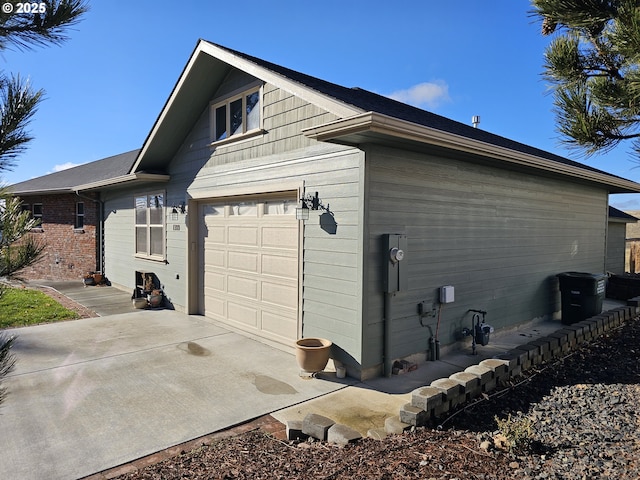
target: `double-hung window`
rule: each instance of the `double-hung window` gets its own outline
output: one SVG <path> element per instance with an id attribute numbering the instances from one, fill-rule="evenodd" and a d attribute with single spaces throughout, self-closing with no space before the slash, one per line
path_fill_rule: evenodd
<path id="1" fill-rule="evenodd" d="M 43 207 L 42 203 L 34 203 L 32 206 L 32 217 L 35 219 L 40 221 L 40 223 L 42 222 L 43 212 Z"/>
<path id="2" fill-rule="evenodd" d="M 214 103 L 211 108 L 211 120 L 212 130 L 211 135 L 213 143 L 220 142 L 243 135 L 260 132 L 261 124 L 261 87 L 255 87 L 220 102 Z"/>
<path id="3" fill-rule="evenodd" d="M 157 259 L 164 259 L 164 232 L 165 228 L 164 223 L 164 193 L 160 192 L 137 195 L 135 198 L 135 225 L 136 239 L 135 243 L 136 255 Z"/>
<path id="4" fill-rule="evenodd" d="M 85 217 L 84 208 L 84 202 L 76 202 L 75 223 L 74 228 L 77 229 L 83 229 L 84 227 L 84 215 Z"/>

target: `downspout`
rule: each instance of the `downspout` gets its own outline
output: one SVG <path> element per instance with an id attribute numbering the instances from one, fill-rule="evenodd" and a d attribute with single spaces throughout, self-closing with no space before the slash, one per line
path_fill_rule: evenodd
<path id="1" fill-rule="evenodd" d="M 104 203 L 102 200 L 96 199 L 83 195 L 79 191 L 75 191 L 75 194 L 80 198 L 92 201 L 93 202 L 99 204 L 98 213 L 98 219 L 97 226 L 98 232 L 97 239 L 96 248 L 98 255 L 98 264 L 99 270 L 104 277 L 106 275 L 104 269 L 104 247 L 103 243 L 104 237 L 103 233 L 104 231 Z"/>

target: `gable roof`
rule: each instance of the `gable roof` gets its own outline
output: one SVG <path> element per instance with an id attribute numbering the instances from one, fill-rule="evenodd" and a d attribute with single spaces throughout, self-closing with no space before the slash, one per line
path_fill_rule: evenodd
<path id="1" fill-rule="evenodd" d="M 385 143 L 410 148 L 438 147 L 459 152 L 512 168 L 534 169 L 543 174 L 559 175 L 597 184 L 612 193 L 640 193 L 640 184 L 542 150 L 529 146 L 359 88 L 348 88 L 200 39 L 140 150 L 136 150 L 14 185 L 12 191 L 24 194 L 88 191 L 125 183 L 148 181 L 168 181 L 170 176 L 162 174 L 186 137 L 209 104 L 221 82 L 232 69 L 239 69 L 265 82 L 276 86 L 337 116 L 338 120 L 302 130 L 304 135 L 317 140 L 352 145 L 367 143 Z"/>
<path id="2" fill-rule="evenodd" d="M 128 174 L 140 150 L 138 149 L 132 151 L 109 157 L 64 170 L 11 185 L 9 189 L 12 193 L 19 195 L 61 193 L 74 193 L 79 185 L 103 181 L 110 181 L 118 177 Z"/>
<path id="3" fill-rule="evenodd" d="M 184 139 L 214 95 L 218 84 L 232 68 L 237 68 L 261 80 L 283 89 L 338 116 L 339 120 L 303 130 L 304 135 L 317 140 L 351 145 L 390 142 L 411 147 L 435 146 L 483 157 L 491 161 L 517 168 L 534 169 L 547 174 L 568 176 L 580 181 L 595 183 L 606 188 L 612 193 L 640 193 L 640 184 L 565 158 L 388 98 L 360 88 L 347 88 L 204 40 L 200 40 L 147 138 L 133 168 L 160 168 L 174 156 Z"/>
<path id="4" fill-rule="evenodd" d="M 618 222 L 627 223 L 636 223 L 639 219 L 629 214 L 614 207 L 610 206 L 608 208 L 608 215 L 610 220 Z"/>

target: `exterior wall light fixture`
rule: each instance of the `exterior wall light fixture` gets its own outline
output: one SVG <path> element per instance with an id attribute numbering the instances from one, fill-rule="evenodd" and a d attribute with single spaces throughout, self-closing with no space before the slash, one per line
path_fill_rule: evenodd
<path id="1" fill-rule="evenodd" d="M 305 220 L 309 219 L 309 210 L 323 210 L 329 213 L 329 205 L 326 207 L 323 205 L 318 196 L 318 192 L 315 192 L 315 196 L 311 196 L 311 194 L 309 194 L 300 198 L 301 206 L 296 209 L 296 220 Z"/>

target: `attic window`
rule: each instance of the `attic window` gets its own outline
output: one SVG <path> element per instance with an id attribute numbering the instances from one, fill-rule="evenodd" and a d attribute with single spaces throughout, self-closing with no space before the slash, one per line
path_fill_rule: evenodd
<path id="1" fill-rule="evenodd" d="M 261 89 L 259 87 L 245 91 L 240 94 L 230 97 L 224 101 L 212 104 L 211 111 L 211 134 L 212 142 L 215 144 L 238 138 L 244 135 L 261 132 Z"/>

